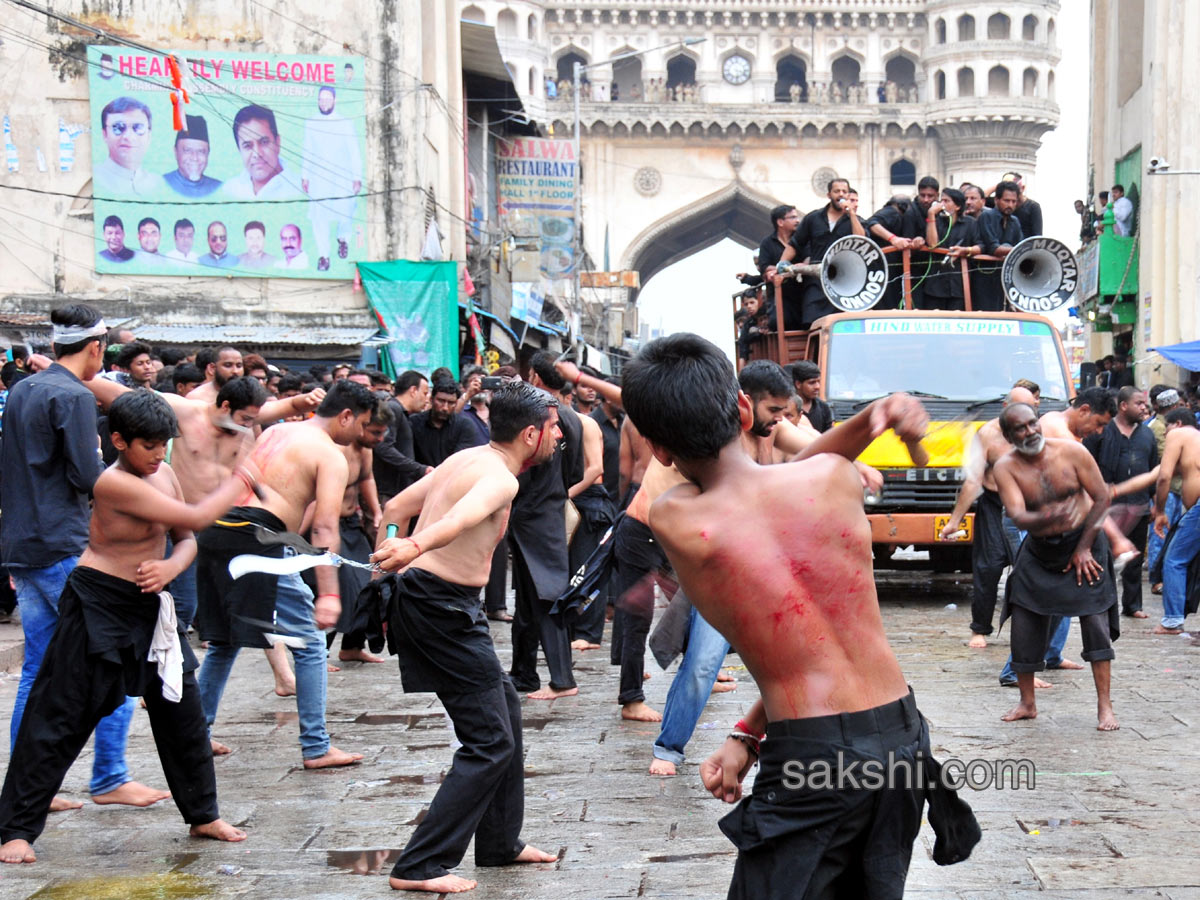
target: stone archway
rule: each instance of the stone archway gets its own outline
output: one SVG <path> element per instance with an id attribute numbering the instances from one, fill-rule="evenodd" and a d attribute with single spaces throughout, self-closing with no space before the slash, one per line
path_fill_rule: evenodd
<path id="1" fill-rule="evenodd" d="M 769 212 L 780 202 L 750 189 L 744 183 L 734 182 L 722 189 L 699 199 L 650 225 L 634 238 L 623 254 L 622 269 L 639 271 L 643 286 L 656 274 L 672 264 L 716 244 L 727 237 L 751 249 L 756 249 L 764 236 L 770 233 Z M 636 302 L 636 291 L 631 291 L 630 302 Z"/>

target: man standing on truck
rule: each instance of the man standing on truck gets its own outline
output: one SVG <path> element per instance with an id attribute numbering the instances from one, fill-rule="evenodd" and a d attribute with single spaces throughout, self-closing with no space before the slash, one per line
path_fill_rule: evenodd
<path id="1" fill-rule="evenodd" d="M 981 649 L 987 646 L 986 636 L 991 634 L 999 581 L 1003 569 L 1012 562 L 1017 549 L 1010 545 L 1003 523 L 1004 512 L 997 489 L 993 468 L 998 460 L 1013 449 L 1003 434 L 998 417 L 985 423 L 976 433 L 967 451 L 964 463 L 965 479 L 959 491 L 955 507 L 940 535 L 941 540 L 950 541 L 959 529 L 965 513 L 977 498 L 972 549 L 973 597 L 970 648 Z M 1035 408 L 1036 401 L 1032 393 L 1023 387 L 1014 387 L 1004 400 L 1004 409 L 1018 402 Z"/>

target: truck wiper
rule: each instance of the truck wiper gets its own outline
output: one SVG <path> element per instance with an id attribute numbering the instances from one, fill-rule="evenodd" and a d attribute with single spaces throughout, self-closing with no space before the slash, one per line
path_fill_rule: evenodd
<path id="1" fill-rule="evenodd" d="M 903 392 L 912 396 L 930 399 L 947 400 L 950 398 L 941 395 L 915 390 L 907 390 Z"/>
<path id="2" fill-rule="evenodd" d="M 1002 402 L 1006 399 L 1007 395 L 1001 395 L 999 396 L 977 401 L 968 405 L 965 409 L 968 411 L 972 411 L 989 404 L 997 402 Z"/>
<path id="3" fill-rule="evenodd" d="M 948 400 L 949 398 L 944 396 L 925 392 L 917 390 L 900 391 L 906 393 L 912 396 L 929 399 Z M 888 395 L 885 394 L 874 397 L 864 398 L 853 404 L 851 408 L 856 411 L 861 409 L 871 403 Z"/>

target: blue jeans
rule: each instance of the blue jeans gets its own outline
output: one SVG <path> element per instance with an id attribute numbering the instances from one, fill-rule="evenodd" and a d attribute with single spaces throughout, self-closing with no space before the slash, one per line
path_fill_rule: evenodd
<path id="1" fill-rule="evenodd" d="M 1196 503 L 1183 514 L 1177 526 L 1175 535 L 1166 551 L 1163 561 L 1163 615 L 1161 623 L 1164 628 L 1179 628 L 1184 624 L 1188 566 L 1200 550 L 1200 503 Z"/>
<path id="2" fill-rule="evenodd" d="M 1157 563 L 1159 555 L 1165 542 L 1165 538 L 1159 538 L 1155 532 L 1152 523 L 1148 536 L 1146 559 L 1147 571 Z M 1175 525 L 1183 513 L 1182 499 L 1180 495 L 1172 492 L 1167 495 L 1164 511 L 1168 519 L 1168 528 Z"/>
<path id="3" fill-rule="evenodd" d="M 660 734 L 653 747 L 653 756 L 679 765 L 685 760 L 684 749 L 693 732 L 710 695 L 730 646 L 723 636 L 703 619 L 694 606 L 690 612 L 687 649 L 667 695 Z"/>
<path id="4" fill-rule="evenodd" d="M 305 760 L 320 757 L 328 753 L 330 741 L 325 724 L 327 680 L 327 652 L 325 634 L 314 625 L 314 595 L 298 574 L 279 577 L 276 600 L 275 621 L 278 633 L 303 638 L 304 647 L 290 649 L 295 663 L 296 695 L 302 755 Z M 197 677 L 202 705 L 210 730 L 215 719 L 221 698 L 239 649 L 233 646 L 211 643 Z M 286 554 L 295 555 L 289 548 Z"/>
<path id="5" fill-rule="evenodd" d="M 167 589 L 172 595 L 180 630 L 186 632 L 191 625 L 195 618 L 198 601 L 196 577 L 197 565 L 195 558 L 192 563 L 170 583 Z M 172 548 L 169 538 L 166 552 L 170 555 Z"/>
<path id="6" fill-rule="evenodd" d="M 10 748 L 15 745 L 26 702 L 57 624 L 59 600 L 68 576 L 78 562 L 78 557 L 67 557 L 47 567 L 34 568 L 11 565 L 9 569 L 15 586 L 25 640 L 22 672 L 10 724 Z M 89 788 L 92 795 L 104 794 L 131 780 L 124 757 L 129 726 L 134 708 L 134 698 L 126 698 L 126 702 L 98 724 L 95 730 L 93 773 Z"/>

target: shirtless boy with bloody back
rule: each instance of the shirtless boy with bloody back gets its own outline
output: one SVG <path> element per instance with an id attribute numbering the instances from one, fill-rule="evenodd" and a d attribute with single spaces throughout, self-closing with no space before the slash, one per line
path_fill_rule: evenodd
<path id="1" fill-rule="evenodd" d="M 740 850 L 729 897 L 777 897 L 783 884 L 791 896 L 900 896 L 923 806 L 924 792 L 899 788 L 851 791 L 797 790 L 785 777 L 785 763 L 832 756 L 839 748 L 855 759 L 897 757 L 913 762 L 918 751 L 928 752 L 928 735 L 883 628 L 873 579 L 870 525 L 863 510 L 861 478 L 849 461 L 890 425 L 901 438 L 917 440 L 928 421 L 920 403 L 901 394 L 882 399 L 810 445 L 800 463 L 761 467 L 749 456 L 739 435 L 752 419 L 751 401 L 738 390 L 731 363 L 718 348 L 693 334 L 677 334 L 651 342 L 623 371 L 622 395 L 625 408 L 662 463 L 675 465 L 690 482 L 663 493 L 650 508 L 650 525 L 674 566 L 682 587 L 701 614 L 735 646 L 763 695 L 740 725 L 750 734 L 730 738 L 701 768 L 705 787 L 729 803 L 737 800 L 760 733 L 768 733 L 753 793 L 721 825 Z"/>

